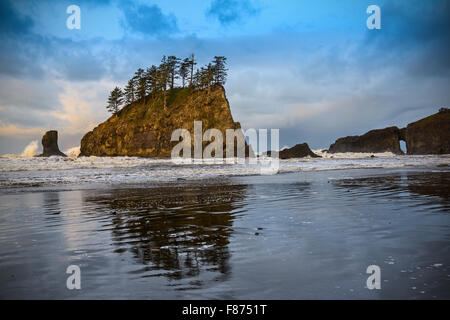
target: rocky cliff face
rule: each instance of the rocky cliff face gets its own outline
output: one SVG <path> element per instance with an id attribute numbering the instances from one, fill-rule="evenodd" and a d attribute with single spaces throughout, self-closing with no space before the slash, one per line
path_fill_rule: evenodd
<path id="1" fill-rule="evenodd" d="M 171 136 L 174 129 L 183 128 L 189 130 L 193 139 L 194 121 L 203 121 L 203 132 L 210 128 L 215 128 L 221 131 L 225 142 L 225 129 L 239 129 L 241 125 L 233 120 L 224 88 L 220 86 L 215 86 L 203 90 L 193 91 L 189 88 L 176 88 L 169 91 L 167 97 L 167 111 L 163 107 L 163 100 L 159 97 L 149 97 L 126 106 L 118 113 L 96 127 L 93 131 L 89 132 L 82 138 L 80 151 L 82 156 L 128 156 L 151 157 L 170 157 L 172 149 L 178 142 L 171 142 Z"/>
<path id="2" fill-rule="evenodd" d="M 60 156 L 66 157 L 66 155 L 60 151 L 57 143 L 58 141 L 58 132 L 54 130 L 53 130 L 46 132 L 42 139 L 43 151 L 43 152 L 39 157 Z"/>
<path id="3" fill-rule="evenodd" d="M 407 152 L 409 154 L 450 154 L 450 110 L 446 109 L 440 112 L 412 123 L 408 124 L 406 128 L 401 130 L 406 142 Z"/>
<path id="4" fill-rule="evenodd" d="M 349 136 L 344 138 L 340 138 L 328 148 L 330 153 L 343 152 L 365 152 L 369 153 L 386 152 L 391 152 L 395 154 L 402 154 L 399 141 L 402 140 L 406 142 L 407 154 L 450 154 L 450 110 L 444 108 L 435 114 L 412 123 L 408 124 L 406 128 L 389 127 L 384 129 L 372 130 L 361 136 Z"/>
<path id="5" fill-rule="evenodd" d="M 397 154 L 401 154 L 403 153 L 400 148 L 399 140 L 400 134 L 400 129 L 396 127 L 387 127 L 389 128 L 372 130 L 361 136 L 350 136 L 337 139 L 335 143 L 331 145 L 328 152 L 330 153 L 353 152 L 365 152 L 369 153 L 390 152 Z"/>

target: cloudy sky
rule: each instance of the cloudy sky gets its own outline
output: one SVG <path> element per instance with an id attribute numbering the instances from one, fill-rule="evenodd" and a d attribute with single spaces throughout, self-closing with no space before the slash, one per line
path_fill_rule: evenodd
<path id="1" fill-rule="evenodd" d="M 364 133 L 370 129 L 394 125 L 401 126 L 435 112 L 441 107 L 450 105 L 450 1 L 362 0 L 192 0 L 130 1 L 108 0 L 44 0 L 40 1 L 0 0 L 0 154 L 21 152 L 30 141 L 39 140 L 45 131 L 55 129 L 59 131 L 61 150 L 77 146 L 83 135 L 108 117 L 105 107 L 108 94 L 116 85 L 123 87 L 137 68 L 159 63 L 162 55 L 187 56 L 194 51 L 201 65 L 208 62 L 214 55 L 226 55 L 229 63 L 229 77 L 226 87 L 234 118 L 246 128 L 280 128 L 280 145 L 292 145 L 306 141 L 314 148 L 328 147 L 337 137 Z M 373 3 L 381 8 L 381 30 L 368 30 L 366 8 Z M 73 3 L 81 8 L 81 30 L 66 28 L 67 7 Z"/>

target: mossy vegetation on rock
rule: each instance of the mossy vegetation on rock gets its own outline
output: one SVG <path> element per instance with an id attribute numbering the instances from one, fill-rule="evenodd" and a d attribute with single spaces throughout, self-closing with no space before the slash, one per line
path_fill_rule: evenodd
<path id="1" fill-rule="evenodd" d="M 81 156 L 127 156 L 150 157 L 170 157 L 172 149 L 178 142 L 171 142 L 172 131 L 180 128 L 187 129 L 193 138 L 194 121 L 203 121 L 203 134 L 207 129 L 215 128 L 221 131 L 224 138 L 226 129 L 240 129 L 240 124 L 233 120 L 229 104 L 224 89 L 221 85 L 216 85 L 200 90 L 194 90 L 190 88 L 175 88 L 167 91 L 166 110 L 164 108 L 164 102 L 161 95 L 147 96 L 126 106 L 107 120 L 99 125 L 92 131 L 88 133 L 81 139 Z"/>

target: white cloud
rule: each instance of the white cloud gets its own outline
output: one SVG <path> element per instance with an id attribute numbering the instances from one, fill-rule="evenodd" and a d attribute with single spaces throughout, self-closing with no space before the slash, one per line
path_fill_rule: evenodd
<path id="1" fill-rule="evenodd" d="M 59 110 L 51 112 L 50 115 L 57 119 L 54 122 L 56 128 L 60 130 L 62 134 L 68 134 L 73 135 L 86 133 L 94 128 L 100 121 L 104 121 L 108 116 L 105 108 L 107 95 L 110 89 L 114 87 L 114 83 L 109 82 L 104 80 L 104 81 L 73 83 L 65 81 L 60 82 L 63 88 L 62 92 L 58 96 L 60 104 Z"/>
<path id="2" fill-rule="evenodd" d="M 7 124 L 3 123 L 0 119 L 0 136 L 6 137 L 21 136 L 34 136 L 38 135 L 38 136 L 43 134 L 43 130 L 40 128 L 26 128 L 18 126 L 14 124 Z"/>

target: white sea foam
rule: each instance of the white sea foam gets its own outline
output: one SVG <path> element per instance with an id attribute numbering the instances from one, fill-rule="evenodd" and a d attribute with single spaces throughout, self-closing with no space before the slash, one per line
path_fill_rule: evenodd
<path id="1" fill-rule="evenodd" d="M 76 147 L 75 147 L 67 149 L 64 153 L 69 157 L 73 158 L 77 158 L 79 156 L 80 152 L 80 146 Z"/>
<path id="2" fill-rule="evenodd" d="M 223 176 L 264 175 L 290 172 L 335 170 L 365 168 L 425 167 L 430 170 L 441 169 L 436 166 L 450 163 L 450 155 L 438 156 L 417 156 L 382 154 L 376 154 L 372 158 L 370 153 L 363 157 L 359 153 L 352 159 L 348 153 L 345 157 L 332 157 L 279 160 L 279 170 L 272 169 L 263 161 L 256 164 L 243 164 L 236 162 L 232 164 L 220 164 L 209 161 L 199 164 L 192 164 L 176 165 L 169 159 L 154 159 L 131 157 L 67 157 L 31 158 L 16 156 L 7 156 L 0 157 L 0 186 L 4 187 L 13 184 L 33 183 L 50 184 L 85 183 L 138 183 L 197 179 L 206 179 Z M 78 148 L 74 148 L 66 151 L 69 155 L 75 155 Z M 268 159 L 267 157 L 263 157 L 259 160 Z"/>
<path id="3" fill-rule="evenodd" d="M 355 152 L 341 153 L 327 153 L 329 152 L 322 150 L 324 149 L 321 149 L 317 150 L 311 150 L 315 153 L 323 158 L 330 159 L 361 159 L 375 157 L 395 157 L 396 155 L 390 152 L 378 153 L 359 153 Z"/>

